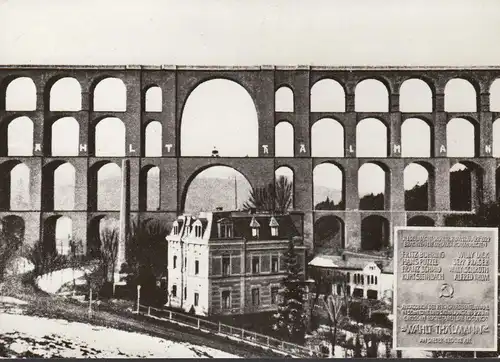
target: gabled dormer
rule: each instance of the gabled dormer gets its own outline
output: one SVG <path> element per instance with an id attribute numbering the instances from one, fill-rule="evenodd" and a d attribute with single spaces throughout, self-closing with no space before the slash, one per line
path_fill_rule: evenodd
<path id="1" fill-rule="evenodd" d="M 254 218 L 256 217 L 252 217 L 250 224 L 250 227 L 252 231 L 252 237 L 257 238 L 259 238 L 260 234 L 260 225 L 256 219 Z"/>
<path id="2" fill-rule="evenodd" d="M 193 224 L 192 229 L 192 233 L 190 234 L 196 238 L 202 238 L 203 236 L 203 227 L 202 223 L 198 218 Z"/>
<path id="3" fill-rule="evenodd" d="M 274 237 L 278 237 L 279 235 L 279 225 L 277 221 L 274 216 L 270 218 L 269 226 L 271 230 L 271 236 Z"/>
<path id="4" fill-rule="evenodd" d="M 176 220 L 173 222 L 172 229 L 172 235 L 177 236 L 175 235 L 179 235 L 179 225 L 178 220 Z"/>
<path id="5" fill-rule="evenodd" d="M 232 238 L 234 234 L 233 231 L 233 222 L 229 219 L 223 218 L 218 221 L 218 237 L 221 238 Z"/>

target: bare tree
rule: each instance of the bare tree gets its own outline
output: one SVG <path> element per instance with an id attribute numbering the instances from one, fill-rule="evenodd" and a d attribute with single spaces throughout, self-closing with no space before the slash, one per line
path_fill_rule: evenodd
<path id="1" fill-rule="evenodd" d="M 323 305 L 329 316 L 332 350 L 332 354 L 334 355 L 337 342 L 337 331 L 340 326 L 344 325 L 348 318 L 350 297 L 347 286 L 347 278 L 345 273 L 335 271 L 327 278 L 332 285 L 339 285 L 340 287 L 341 295 L 324 294 Z"/>
<path id="2" fill-rule="evenodd" d="M 107 228 L 102 231 L 100 235 L 101 243 L 101 250 L 99 260 L 99 268 L 101 268 L 103 274 L 106 281 L 110 281 L 116 268 L 117 257 L 119 241 L 119 236 L 117 230 L 113 228 Z"/>

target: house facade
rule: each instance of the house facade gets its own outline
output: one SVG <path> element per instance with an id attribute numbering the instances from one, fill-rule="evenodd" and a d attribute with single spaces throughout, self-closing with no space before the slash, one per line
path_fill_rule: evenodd
<path id="1" fill-rule="evenodd" d="M 393 264 L 392 259 L 373 255 L 345 251 L 340 255 L 318 255 L 309 262 L 308 267 L 313 268 L 316 273 L 320 273 L 327 277 L 335 272 L 342 272 L 346 277 L 346 292 L 350 294 L 353 298 L 383 300 L 387 298 L 392 298 L 393 292 Z M 335 295 L 342 295 L 342 287 L 339 283 L 331 285 L 331 293 Z"/>
<path id="2" fill-rule="evenodd" d="M 303 244 L 302 234 L 303 214 L 293 213 L 282 215 L 236 211 L 202 212 L 196 216 L 185 214 L 178 217 L 172 226 L 171 233 L 167 236 L 168 248 L 168 305 L 201 315 L 216 314 L 237 314 L 252 313 L 273 310 L 277 307 L 278 294 L 286 269 L 283 256 L 287 252 L 289 239 L 293 239 L 301 268 L 305 271 L 305 256 L 306 250 Z"/>

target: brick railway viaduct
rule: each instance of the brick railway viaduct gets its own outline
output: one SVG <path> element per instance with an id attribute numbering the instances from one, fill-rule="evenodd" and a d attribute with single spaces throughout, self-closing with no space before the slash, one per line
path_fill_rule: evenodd
<path id="1" fill-rule="evenodd" d="M 273 181 L 277 167 L 286 166 L 294 171 L 294 208 L 305 212 L 305 236 L 311 249 L 314 221 L 323 216 L 335 215 L 345 227 L 343 238 L 347 249 L 360 247 L 362 220 L 371 215 L 382 216 L 390 227 L 407 225 L 416 216 L 423 217 L 436 226 L 445 225 L 445 216 L 450 214 L 450 167 L 459 161 L 474 170 L 475 204 L 496 199 L 496 171 L 499 163 L 492 153 L 492 123 L 500 114 L 490 110 L 490 88 L 494 80 L 500 77 L 500 67 L 469 68 L 343 67 L 281 67 L 275 66 L 241 67 L 135 66 L 0 66 L 0 202 L 0 220 L 18 216 L 24 220 L 26 242 L 30 243 L 41 238 L 54 220 L 61 216 L 72 218 L 73 235 L 85 241 L 96 221 L 106 217 L 118 217 L 118 211 L 98 210 L 96 200 L 96 182 L 98 168 L 107 163 L 121 164 L 121 158 L 96 157 L 94 135 L 96 124 L 105 117 L 119 117 L 126 125 L 126 156 L 131 165 L 131 208 L 133 217 L 171 221 L 183 210 L 186 192 L 190 182 L 198 173 L 212 165 L 223 165 L 231 167 L 242 173 L 253 187 L 263 186 Z M 180 157 L 180 128 L 184 105 L 191 92 L 204 81 L 218 78 L 231 80 L 244 87 L 254 101 L 258 117 L 259 157 L 238 158 Z M 313 211 L 313 168 L 321 163 L 333 163 L 343 171 L 345 210 Z M 384 210 L 359 210 L 358 183 L 358 170 L 364 163 L 376 163 L 386 171 L 386 201 Z M 333 158 L 311 157 L 311 126 L 324 117 L 334 118 L 343 125 L 345 157 Z M 367 117 L 378 118 L 388 127 L 388 158 L 356 157 L 356 124 Z M 429 170 L 429 209 L 425 211 L 406 211 L 404 203 L 403 170 L 411 163 L 417 163 Z M 406 158 L 401 156 L 401 125 L 407 118 L 421 118 L 431 129 L 431 158 Z M 473 157 L 461 158 L 446 157 L 446 122 L 455 117 L 465 118 L 474 125 L 476 134 L 476 149 Z M 79 124 L 79 154 L 71 157 L 54 157 L 51 153 L 51 125 L 62 117 L 73 117 Z M 322 79 L 332 79 L 339 83 L 345 92 L 345 112 L 312 112 L 310 108 L 311 87 Z M 75 204 L 73 210 L 53 210 L 53 177 L 56 167 L 69 162 L 77 170 Z M 357 84 L 366 79 L 376 79 L 387 87 L 388 112 L 355 112 L 355 92 Z M 126 87 L 126 109 L 121 113 L 94 110 L 94 89 L 105 78 L 119 78 Z M 428 85 L 432 93 L 432 111 L 423 113 L 400 112 L 400 88 L 408 79 L 420 79 Z M 10 122 L 19 116 L 28 116 L 33 122 L 33 154 L 29 156 L 9 156 L 7 148 L 7 128 Z M 448 81 L 455 78 L 467 80 L 476 90 L 477 107 L 474 112 L 445 112 L 445 88 Z M 51 111 L 50 106 L 51 87 L 59 80 L 66 77 L 76 78 L 81 88 L 81 109 L 73 111 Z M 20 162 L 30 168 L 31 207 L 27 210 L 10 210 L 9 171 Z M 36 109 L 25 111 L 7 110 L 5 99 L 9 84 L 19 77 L 31 78 L 36 88 Z M 160 208 L 156 211 L 146 211 L 142 182 L 145 172 L 153 166 L 160 168 Z M 294 128 L 294 157 L 275 157 L 275 127 L 282 120 L 288 121 Z M 144 157 L 145 127 L 152 120 L 161 121 L 163 149 L 161 157 Z M 275 94 L 283 86 L 293 91 L 294 112 L 275 112 Z M 159 87 L 163 99 L 160 112 L 145 112 L 145 96 L 150 87 Z M 387 240 L 392 243 L 390 232 Z"/>

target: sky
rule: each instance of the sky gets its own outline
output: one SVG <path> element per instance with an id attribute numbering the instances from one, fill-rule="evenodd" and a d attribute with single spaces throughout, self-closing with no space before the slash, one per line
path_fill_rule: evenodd
<path id="1" fill-rule="evenodd" d="M 254 65 L 392 65 L 475 66 L 500 64 L 500 49 L 498 45 L 500 1 L 495 0 L 415 0 L 409 1 L 387 0 L 334 1 L 258 0 L 242 2 L 226 0 L 202 1 L 132 0 L 44 0 L 0 0 L 0 64 L 97 64 Z M 182 143 L 183 154 L 209 154 L 214 146 L 223 154 L 242 155 L 257 153 L 257 142 L 236 142 L 227 134 L 244 135 L 249 139 L 256 138 L 255 124 L 257 120 L 252 100 L 238 85 L 214 80 L 211 85 L 204 83 L 192 93 L 182 119 L 183 131 L 191 135 L 189 141 Z M 335 146 L 324 135 L 339 134 L 334 122 L 325 122 L 325 127 L 313 132 L 313 155 L 343 152 L 338 141 Z M 359 154 L 372 155 L 383 140 L 383 128 L 373 121 L 359 136 L 367 146 L 358 150 Z M 470 127 L 459 122 L 450 126 L 457 135 L 455 143 L 449 145 L 449 154 L 466 151 L 472 144 L 469 140 L 459 137 L 470 133 Z M 426 130 L 415 122 L 408 126 L 408 148 L 423 153 Z M 369 84 L 359 91 L 367 107 L 383 105 L 385 97 L 378 84 Z M 451 102 L 457 107 L 466 107 L 471 99 L 467 85 L 459 84 L 454 87 L 458 95 Z M 382 182 L 373 182 L 373 177 L 363 177 L 359 188 L 365 193 L 380 190 Z M 409 106 L 422 106 L 426 91 L 416 87 L 409 96 Z M 105 140 L 121 131 L 115 120 L 102 127 Z M 123 149 L 123 144 L 98 141 L 98 148 L 104 153 Z M 61 121 L 59 143 L 70 142 L 71 125 Z M 334 170 L 316 174 L 318 184 L 330 186 Z M 416 169 L 410 175 L 407 187 L 423 180 L 422 172 Z M 286 137 L 277 137 L 278 152 L 287 152 Z M 318 107 L 326 100 L 332 104 L 325 90 L 318 92 Z M 19 137 L 25 137 L 26 124 L 21 124 L 16 132 Z M 69 83 L 59 91 L 69 99 Z M 24 97 L 13 98 L 12 102 L 28 102 Z M 214 132 L 214 124 L 226 132 Z M 317 107 L 316 101 L 311 100 L 311 108 Z M 115 83 L 110 89 L 120 89 Z M 283 103 L 286 108 L 286 94 Z"/>

